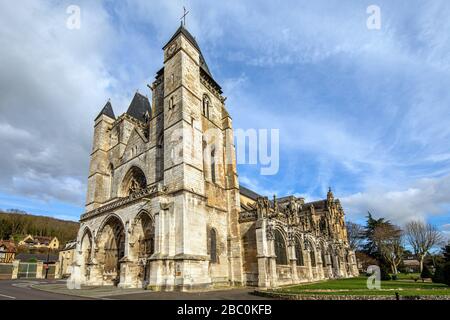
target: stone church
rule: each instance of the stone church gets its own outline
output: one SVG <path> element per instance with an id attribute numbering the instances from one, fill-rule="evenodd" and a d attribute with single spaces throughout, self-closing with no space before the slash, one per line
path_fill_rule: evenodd
<path id="1" fill-rule="evenodd" d="M 232 123 L 220 85 L 215 81 L 195 39 L 182 25 L 163 48 L 164 63 L 151 86 L 152 95 L 151 104 L 147 97 L 136 92 L 126 113 L 116 117 L 109 101 L 95 119 L 93 144 L 89 172 L 86 210 L 80 219 L 81 224 L 77 239 L 76 254 L 71 280 L 86 285 L 114 285 L 155 290 L 193 290 L 227 286 L 251 286 L 266 288 L 330 278 L 351 277 L 358 274 L 354 252 L 349 248 L 344 220 L 343 207 L 330 190 L 325 200 L 305 203 L 304 199 L 292 196 L 269 199 L 238 184 Z"/>

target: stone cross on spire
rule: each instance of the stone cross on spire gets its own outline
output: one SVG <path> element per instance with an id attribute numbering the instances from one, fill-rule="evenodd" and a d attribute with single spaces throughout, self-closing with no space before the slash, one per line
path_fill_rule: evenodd
<path id="1" fill-rule="evenodd" d="M 189 12 L 190 11 L 186 11 L 186 9 L 183 5 L 183 9 L 184 13 L 182 17 L 181 18 L 181 22 L 182 26 L 185 26 L 186 22 L 186 17 Z"/>

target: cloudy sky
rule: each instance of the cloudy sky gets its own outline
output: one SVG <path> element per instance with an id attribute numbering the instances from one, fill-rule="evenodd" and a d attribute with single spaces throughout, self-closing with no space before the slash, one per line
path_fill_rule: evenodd
<path id="1" fill-rule="evenodd" d="M 183 6 L 188 7 L 187 27 L 198 41 L 215 79 L 222 85 L 235 128 L 280 129 L 280 170 L 275 176 L 261 176 L 259 165 L 239 165 L 240 182 L 262 194 L 298 194 L 310 201 L 323 197 L 330 185 L 343 203 L 349 220 L 363 221 L 368 209 L 377 217 L 384 216 L 399 224 L 413 218 L 426 219 L 450 234 L 450 37 L 450 4 L 447 0 L 413 1 L 282 1 L 229 1 L 218 3 L 211 1 L 154 1 L 140 0 L 116 1 L 24 1 L 18 5 L 10 1 L 1 1 L 0 9 L 0 209 L 18 208 L 29 212 L 76 220 L 82 212 L 85 199 L 89 154 L 93 131 L 93 120 L 107 100 L 111 99 L 116 114 L 124 113 L 136 89 L 149 95 L 147 86 L 162 65 L 162 47 L 178 27 Z M 367 29 L 367 7 L 374 4 L 381 8 L 381 30 Z M 81 10 L 80 30 L 67 28 L 69 5 L 78 5 Z"/>

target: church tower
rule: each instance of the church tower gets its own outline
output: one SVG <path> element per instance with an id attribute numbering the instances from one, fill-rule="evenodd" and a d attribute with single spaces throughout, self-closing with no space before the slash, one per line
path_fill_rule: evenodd
<path id="1" fill-rule="evenodd" d="M 116 118 L 115 117 L 110 101 L 108 101 L 95 120 L 93 145 L 91 155 L 88 180 L 88 189 L 86 203 L 86 211 L 89 211 L 98 207 L 102 204 L 107 201 L 109 196 L 108 192 L 111 187 L 110 184 L 108 168 L 109 163 L 108 158 L 108 152 L 111 146 L 109 136 L 109 132 Z"/>
<path id="2" fill-rule="evenodd" d="M 153 290 L 186 290 L 208 288 L 218 285 L 240 285 L 244 283 L 242 265 L 239 223 L 240 202 L 231 119 L 225 107 L 221 88 L 213 77 L 195 39 L 182 24 L 163 48 L 163 64 L 151 86 L 152 102 L 138 92 L 134 96 L 127 112 L 116 118 L 109 101 L 95 120 L 93 148 L 91 157 L 86 209 L 80 220 L 73 280 L 90 285 L 118 285 L 122 287 L 147 287 Z"/>
<path id="3" fill-rule="evenodd" d="M 189 286 L 192 281 L 198 284 L 207 286 L 212 283 L 222 282 L 242 284 L 242 262 L 240 256 L 240 241 L 238 225 L 239 201 L 239 193 L 234 155 L 233 135 L 230 118 L 225 108 L 222 90 L 213 78 L 195 39 L 182 24 L 164 47 L 164 68 L 159 72 L 153 86 L 155 109 L 163 111 L 163 138 L 164 159 L 163 182 L 172 205 L 168 211 L 162 213 L 171 217 L 160 220 L 169 223 L 172 218 L 175 228 L 172 235 L 168 230 L 161 242 L 161 250 L 169 250 L 165 253 L 176 258 L 176 286 Z"/>

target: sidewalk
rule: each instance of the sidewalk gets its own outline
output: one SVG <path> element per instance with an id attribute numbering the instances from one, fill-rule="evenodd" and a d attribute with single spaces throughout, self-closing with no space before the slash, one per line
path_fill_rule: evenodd
<path id="1" fill-rule="evenodd" d="M 81 289 L 68 289 L 65 283 L 64 284 L 38 284 L 32 285 L 32 288 L 48 292 L 56 293 L 60 294 L 76 296 L 100 299 L 111 296 L 123 295 L 132 294 L 145 293 L 146 291 L 142 289 L 126 289 L 120 288 L 113 286 L 82 286 Z"/>
<path id="2" fill-rule="evenodd" d="M 96 299 L 111 300 L 199 300 L 265 300 L 270 298 L 250 294 L 255 290 L 252 288 L 236 288 L 220 289 L 198 292 L 186 292 L 172 291 L 168 292 L 164 291 L 157 292 L 140 289 L 123 289 L 112 286 L 83 286 L 77 290 L 67 288 L 65 283 L 60 283 L 56 284 L 36 284 L 32 286 L 35 289 L 52 293 Z"/>

